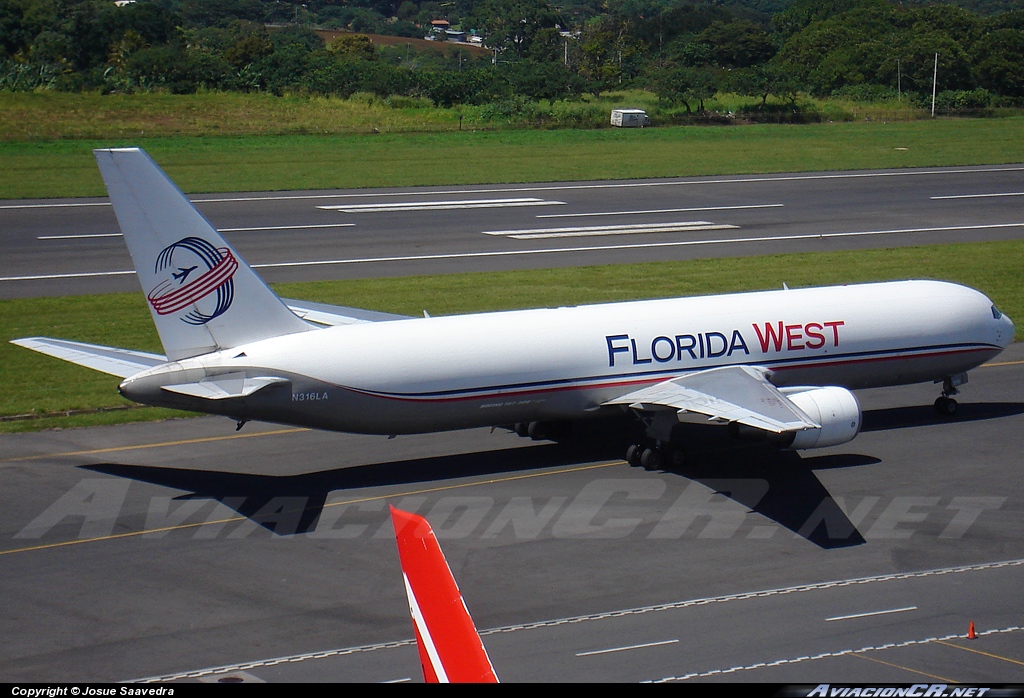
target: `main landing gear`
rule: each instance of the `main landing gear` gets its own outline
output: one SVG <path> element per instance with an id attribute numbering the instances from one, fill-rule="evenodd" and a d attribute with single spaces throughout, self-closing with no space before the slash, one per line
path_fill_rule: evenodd
<path id="1" fill-rule="evenodd" d="M 642 467 L 646 470 L 651 471 L 683 466 L 685 455 L 683 451 L 673 447 L 673 430 L 680 424 L 675 410 L 656 410 L 649 412 L 633 412 L 644 425 L 645 437 L 633 443 L 627 448 L 625 460 L 633 467 Z"/>
<path id="2" fill-rule="evenodd" d="M 962 385 L 968 382 L 968 378 L 966 373 L 960 373 L 943 379 L 943 387 L 941 396 L 934 401 L 934 408 L 938 414 L 944 416 L 952 416 L 956 414 L 958 406 L 957 402 L 952 396 L 959 393 L 958 386 Z"/>
<path id="3" fill-rule="evenodd" d="M 538 422 L 521 423 L 517 423 L 511 427 L 516 434 L 522 437 L 528 437 L 534 440 L 546 440 L 559 441 L 568 437 L 571 432 L 571 423 L 564 421 L 536 421 Z"/>
<path id="4" fill-rule="evenodd" d="M 667 466 L 680 467 L 685 461 L 685 456 L 683 451 L 658 445 L 651 446 L 635 443 L 627 448 L 625 459 L 631 467 L 642 467 L 647 471 L 662 470 Z"/>

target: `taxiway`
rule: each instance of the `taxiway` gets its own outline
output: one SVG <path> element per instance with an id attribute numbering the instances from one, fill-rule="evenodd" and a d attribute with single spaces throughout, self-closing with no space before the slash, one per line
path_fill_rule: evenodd
<path id="1" fill-rule="evenodd" d="M 135 680 L 364 681 L 420 680 L 386 503 L 424 513 L 434 526 L 503 681 L 740 681 L 1024 682 L 1019 590 L 1024 580 L 1024 495 L 1018 481 L 1024 446 L 1024 345 L 1015 344 L 992 365 L 973 371 L 956 419 L 943 422 L 931 409 L 935 385 L 862 391 L 866 431 L 845 446 L 797 455 L 745 450 L 700 454 L 678 472 L 651 473 L 630 467 L 600 446 L 569 448 L 484 430 L 391 439 L 327 433 L 251 424 L 237 434 L 228 420 L 209 418 L 5 436 L 0 443 L 0 595 L 8 621 L 0 629 L 0 675 L 7 681 Z M 964 639 L 972 620 L 979 639 Z"/>

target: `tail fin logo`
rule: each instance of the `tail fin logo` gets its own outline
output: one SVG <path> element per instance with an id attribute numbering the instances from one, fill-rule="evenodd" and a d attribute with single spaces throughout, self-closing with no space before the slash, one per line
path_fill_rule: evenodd
<path id="1" fill-rule="evenodd" d="M 167 276 L 147 294 L 148 301 L 158 315 L 169 315 L 193 306 L 180 320 L 191 325 L 203 325 L 230 309 L 234 294 L 233 276 L 240 265 L 229 248 L 217 248 L 205 240 L 195 237 L 186 237 L 163 249 L 157 257 L 154 273 Z"/>

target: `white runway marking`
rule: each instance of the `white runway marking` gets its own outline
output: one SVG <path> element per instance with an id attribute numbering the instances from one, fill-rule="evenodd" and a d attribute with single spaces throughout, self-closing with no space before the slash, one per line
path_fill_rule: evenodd
<path id="1" fill-rule="evenodd" d="M 842 179 L 857 179 L 883 177 L 899 177 L 996 172 L 1013 172 L 1024 171 L 1024 167 L 996 167 L 977 169 L 954 169 L 907 171 L 902 170 L 881 172 L 767 176 L 679 181 L 630 182 L 596 184 L 581 184 L 547 185 L 495 188 L 439 190 L 419 192 L 414 191 L 350 193 L 240 196 L 190 199 L 194 203 L 222 203 L 264 201 L 389 197 L 400 196 L 444 196 L 460 194 L 505 193 L 550 191 L 681 186 L 708 184 L 733 184 L 781 181 L 800 181 Z M 16 204 L 0 205 L 0 210 L 17 209 L 104 206 L 110 206 L 109 202 Z"/>
<path id="2" fill-rule="evenodd" d="M 990 172 L 1011 172 L 1024 171 L 1024 167 L 998 167 L 979 169 L 954 169 L 910 171 L 900 170 L 881 172 L 804 175 L 758 176 L 739 178 L 731 178 L 678 181 L 630 182 L 538 185 L 516 187 L 439 190 L 420 192 L 382 192 L 339 194 L 271 195 L 252 197 L 236 197 L 201 199 L 192 200 L 196 203 L 306 199 L 387 197 L 395 196 L 475 194 L 607 189 L 697 185 L 706 184 L 731 184 L 782 181 L 795 181 L 889 177 L 955 174 L 968 174 Z"/>
<path id="3" fill-rule="evenodd" d="M 70 203 L 52 203 L 30 204 L 20 204 L 0 205 L 0 210 L 32 209 L 53 208 L 66 208 L 83 207 L 106 206 L 110 206 L 110 202 L 72 202 Z"/>
<path id="4" fill-rule="evenodd" d="M 35 239 L 42 241 L 51 240 L 80 239 L 102 238 L 115 237 L 122 237 L 122 233 L 103 233 L 99 234 L 71 234 L 61 235 L 39 236 Z"/>
<path id="5" fill-rule="evenodd" d="M 117 270 L 115 271 L 89 272 L 78 272 L 16 276 L 0 277 L 0 281 L 24 281 L 49 280 L 100 277 L 130 275 L 137 273 L 133 270 Z"/>
<path id="6" fill-rule="evenodd" d="M 973 194 L 965 195 L 957 195 L 935 196 L 929 197 L 933 200 L 958 199 L 983 198 L 1020 196 L 1024 196 L 1024 192 L 1008 192 L 1004 193 Z"/>
<path id="7" fill-rule="evenodd" d="M 332 224 L 320 224 L 298 225 L 276 226 L 243 227 L 235 228 L 225 228 L 217 229 L 219 233 L 234 232 L 273 231 L 284 230 L 319 229 L 347 227 L 351 227 L 355 225 L 354 223 L 334 223 Z"/>
<path id="8" fill-rule="evenodd" d="M 746 205 L 700 207 L 645 210 L 598 212 L 570 213 L 556 214 L 540 214 L 535 217 L 543 219 L 550 218 L 565 218 L 609 216 L 654 214 L 688 212 L 695 212 L 727 210 L 757 209 L 783 207 L 785 204 L 778 203 L 774 204 Z"/>
<path id="9" fill-rule="evenodd" d="M 606 654 L 632 650 L 675 644 L 679 642 L 678 638 L 669 640 L 632 645 L 585 652 L 576 653 L 576 657 L 583 657 Z"/>
<path id="10" fill-rule="evenodd" d="M 726 245 L 746 243 L 778 242 L 868 236 L 892 235 L 969 230 L 1024 228 L 1024 222 L 1001 224 L 900 229 L 868 231 L 729 238 L 641 243 L 628 243 L 522 250 L 508 250 L 354 258 L 251 264 L 252 268 L 257 269 L 339 265 L 483 258 L 545 254 L 570 253 L 715 245 Z M 102 272 L 79 272 L 0 277 L 0 282 L 65 279 L 125 275 L 135 274 L 134 269 Z"/>
<path id="11" fill-rule="evenodd" d="M 531 197 L 523 198 L 461 200 L 428 201 L 416 202 L 393 202 L 377 204 L 325 205 L 316 207 L 320 209 L 338 211 L 348 213 L 368 213 L 472 209 L 559 205 L 565 205 L 565 202 L 540 199 Z"/>
<path id="12" fill-rule="evenodd" d="M 745 666 L 736 666 L 723 669 L 715 669 L 646 681 L 650 683 L 663 683 L 681 681 L 697 678 L 702 678 L 751 670 L 795 664 L 803 662 L 876 652 L 891 649 L 915 646 L 966 638 L 965 634 L 950 634 L 945 636 L 913 639 L 879 645 L 823 652 L 812 656 L 804 656 L 782 659 L 769 662 L 762 662 Z M 1021 632 L 1022 628 L 1018 626 L 1011 626 L 1003 628 L 988 630 L 977 633 L 981 637 L 997 634 Z"/>
<path id="13" fill-rule="evenodd" d="M 654 613 L 686 608 L 837 588 L 851 587 L 897 580 L 918 579 L 950 574 L 960 574 L 1012 567 L 1024 567 L 1024 558 L 920 571 L 899 572 L 867 577 L 842 579 L 778 588 L 756 590 L 721 596 L 689 599 L 633 608 L 491 628 L 478 632 L 482 637 L 528 630 Z M 131 682 L 146 683 L 173 681 L 219 673 L 243 671 L 286 663 L 292 664 L 304 661 L 413 646 L 415 639 L 408 638 L 402 640 L 344 648 L 332 649 L 252 661 L 239 664 L 211 667 L 171 674 L 135 679 Z M 845 650 L 808 657 L 778 660 L 769 664 L 760 663 L 745 667 L 735 667 L 732 671 L 778 665 L 879 649 L 866 647 L 858 650 Z M 706 672 L 676 677 L 668 677 L 662 680 L 679 680 L 721 673 L 727 670 L 712 670 Z M 979 635 L 1024 631 L 1019 625 L 1006 628 L 980 631 Z M 900 645 L 920 644 L 937 640 L 962 638 L 961 633 L 944 637 L 908 641 Z"/>
<path id="14" fill-rule="evenodd" d="M 908 607 L 875 611 L 826 618 L 825 621 L 828 622 L 843 620 L 848 620 L 883 615 L 905 612 L 917 610 L 916 606 Z"/>
<path id="15" fill-rule="evenodd" d="M 493 236 L 502 236 L 519 240 L 608 235 L 637 234 L 733 229 L 739 227 L 732 225 L 720 225 L 705 221 L 685 221 L 681 222 L 608 226 L 596 226 L 490 231 L 482 231 L 482 234 Z"/>
<path id="16" fill-rule="evenodd" d="M 236 232 L 271 231 L 290 230 L 353 227 L 355 223 L 334 223 L 332 224 L 321 224 L 301 225 L 225 228 L 217 229 L 219 233 Z M 117 237 L 122 237 L 122 233 L 104 233 L 100 234 L 78 234 L 37 236 L 37 240 L 45 241 L 49 240 L 82 239 Z"/>

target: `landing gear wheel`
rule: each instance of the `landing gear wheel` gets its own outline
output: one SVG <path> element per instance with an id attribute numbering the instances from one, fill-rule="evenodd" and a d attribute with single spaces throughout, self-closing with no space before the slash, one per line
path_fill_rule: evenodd
<path id="1" fill-rule="evenodd" d="M 952 416 L 956 414 L 958 404 L 955 399 L 946 396 L 942 396 L 935 400 L 934 406 L 937 413 L 943 416 Z"/>
<path id="2" fill-rule="evenodd" d="M 660 449 L 656 448 L 648 448 L 643 451 L 640 462 L 642 467 L 648 471 L 658 470 L 662 469 L 664 458 Z"/>
<path id="3" fill-rule="evenodd" d="M 632 467 L 640 467 L 641 463 L 641 458 L 643 451 L 643 447 L 639 444 L 632 444 L 627 448 L 625 458 L 628 464 Z"/>
<path id="4" fill-rule="evenodd" d="M 684 451 L 679 449 L 675 449 L 670 452 L 668 460 L 671 467 L 676 468 L 681 468 L 686 462 L 686 455 Z"/>

